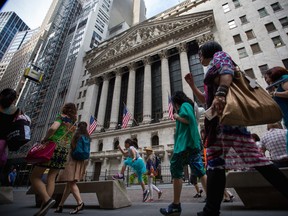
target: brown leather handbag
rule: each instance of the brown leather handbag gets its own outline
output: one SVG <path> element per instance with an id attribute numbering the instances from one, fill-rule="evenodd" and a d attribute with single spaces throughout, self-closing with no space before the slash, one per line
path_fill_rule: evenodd
<path id="1" fill-rule="evenodd" d="M 265 124 L 274 123 L 282 119 L 282 112 L 279 106 L 267 92 L 253 79 L 247 76 L 244 72 L 240 71 L 238 65 L 235 70 L 233 81 L 230 86 L 228 93 L 226 97 L 226 104 L 224 108 L 222 116 L 220 116 L 220 120 L 221 124 L 226 125 L 251 126 Z"/>

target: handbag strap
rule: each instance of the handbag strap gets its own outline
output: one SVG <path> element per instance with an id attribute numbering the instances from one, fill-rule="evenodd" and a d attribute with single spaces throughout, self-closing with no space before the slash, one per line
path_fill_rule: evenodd
<path id="1" fill-rule="evenodd" d="M 64 135 L 60 138 L 59 137 L 58 142 L 60 142 L 71 130 L 69 129 L 74 128 L 72 127 L 76 125 L 76 122 L 74 122 L 74 124 L 69 128 L 68 129 Z"/>

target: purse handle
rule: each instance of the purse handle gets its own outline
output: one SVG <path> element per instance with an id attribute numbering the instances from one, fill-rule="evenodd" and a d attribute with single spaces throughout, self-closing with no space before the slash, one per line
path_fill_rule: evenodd
<path id="1" fill-rule="evenodd" d="M 71 130 L 69 129 L 74 128 L 72 127 L 76 125 L 76 120 L 73 125 L 69 128 L 68 129 L 66 133 L 59 139 L 56 141 L 60 142 Z"/>

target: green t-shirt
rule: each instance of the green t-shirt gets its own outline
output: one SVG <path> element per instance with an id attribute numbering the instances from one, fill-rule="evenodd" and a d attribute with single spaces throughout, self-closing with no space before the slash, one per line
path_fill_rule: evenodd
<path id="1" fill-rule="evenodd" d="M 192 150 L 197 149 L 201 150 L 201 144 L 200 137 L 198 129 L 198 125 L 195 117 L 194 110 L 191 104 L 187 102 L 186 102 L 181 105 L 181 106 L 178 113 L 180 117 L 184 118 L 189 121 L 189 125 L 176 120 L 176 131 L 175 136 L 174 153 L 179 153 L 184 151 L 188 149 L 189 148 Z"/>
<path id="2" fill-rule="evenodd" d="M 72 125 L 75 123 L 70 118 L 66 116 L 62 116 L 59 114 L 57 116 L 55 121 L 59 122 L 61 124 L 57 130 L 55 132 L 48 140 L 50 140 L 57 143 L 60 141 L 61 144 L 67 145 L 71 143 L 72 137 L 76 127 Z M 68 130 L 69 128 L 69 132 Z"/>

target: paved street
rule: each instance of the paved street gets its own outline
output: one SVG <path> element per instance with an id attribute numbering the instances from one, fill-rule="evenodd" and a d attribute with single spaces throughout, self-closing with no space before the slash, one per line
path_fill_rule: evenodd
<path id="1" fill-rule="evenodd" d="M 159 201 L 155 193 L 154 197 L 156 198 L 154 203 L 141 203 L 142 195 L 142 191 L 140 190 L 140 186 L 132 186 L 127 188 L 128 194 L 132 202 L 132 206 L 125 208 L 113 210 L 103 210 L 96 206 L 98 202 L 95 194 L 81 194 L 86 205 L 86 209 L 78 214 L 90 216 L 88 215 L 107 216 L 105 215 L 114 216 L 154 216 L 161 215 L 159 212 L 159 208 L 167 206 L 171 201 L 172 195 L 172 184 L 158 186 L 163 190 L 163 195 Z M 34 196 L 32 195 L 26 195 L 27 188 L 15 188 L 14 193 L 14 203 L 10 204 L 0 205 L 0 216 L 15 216 L 32 215 L 39 209 L 35 207 Z M 232 191 L 235 196 L 235 201 L 232 203 L 223 203 L 221 216 L 284 216 L 288 216 L 288 210 L 250 210 L 245 208 L 232 188 Z M 203 201 L 205 197 L 199 198 L 193 198 L 195 191 L 194 187 L 190 185 L 184 184 L 181 198 L 182 200 L 182 212 L 181 216 L 196 216 L 197 212 L 202 210 L 204 204 Z M 70 215 L 69 213 L 75 203 L 75 201 L 71 195 L 66 202 L 62 215 Z M 47 215 L 55 215 L 54 209 L 51 209 Z"/>

